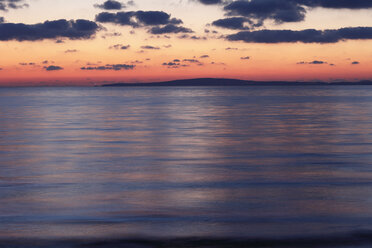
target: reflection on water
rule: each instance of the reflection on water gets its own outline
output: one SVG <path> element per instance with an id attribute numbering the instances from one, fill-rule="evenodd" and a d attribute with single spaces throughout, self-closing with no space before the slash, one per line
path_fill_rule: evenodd
<path id="1" fill-rule="evenodd" d="M 372 86 L 344 87 L 309 86 L 305 87 L 138 88 L 48 88 L 0 89 L 0 238 L 29 237 L 82 238 L 142 235 L 154 237 L 279 237 L 341 233 L 372 228 Z"/>

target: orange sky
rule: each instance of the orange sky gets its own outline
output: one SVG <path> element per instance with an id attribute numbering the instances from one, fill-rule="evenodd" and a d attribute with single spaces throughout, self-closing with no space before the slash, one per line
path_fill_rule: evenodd
<path id="1" fill-rule="evenodd" d="M 102 30 L 89 39 L 75 40 L 63 39 L 64 43 L 56 43 L 56 39 L 47 39 L 36 41 L 0 41 L 0 85 L 6 86 L 23 85 L 91 85 L 109 82 L 143 82 L 169 80 L 182 78 L 213 77 L 235 78 L 251 80 L 298 80 L 303 81 L 372 80 L 372 40 L 350 40 L 327 44 L 282 43 L 274 44 L 246 43 L 242 41 L 228 41 L 221 36 L 236 33 L 236 30 L 223 29 L 207 25 L 219 18 L 224 18 L 224 13 L 221 6 L 206 6 L 199 3 L 187 1 L 169 1 L 166 5 L 160 0 L 153 1 L 137 0 L 135 5 L 125 10 L 159 10 L 169 13 L 173 17 L 182 19 L 184 26 L 195 31 L 190 36 L 194 35 L 203 39 L 180 39 L 181 34 L 173 34 L 157 37 L 148 33 L 147 29 L 100 23 Z M 29 0 L 29 7 L 0 13 L 4 18 L 6 23 L 20 23 L 33 24 L 49 20 L 82 18 L 93 21 L 97 13 L 104 11 L 93 6 L 104 1 L 82 1 L 77 4 L 72 1 L 47 0 Z M 305 21 L 294 23 L 284 23 L 280 25 L 268 21 L 263 28 L 270 29 L 287 29 L 300 30 L 308 28 L 321 29 L 365 26 L 372 21 L 371 10 L 335 10 L 313 9 L 309 13 Z M 81 70 L 81 67 L 94 66 L 92 67 L 104 66 L 114 64 L 135 65 L 134 70 L 104 70 Z M 169 68 L 163 64 L 179 59 L 184 66 L 177 68 Z M 109 49 L 115 44 L 130 45 L 128 50 Z M 44 67 L 51 65 L 60 66 L 63 70 L 53 71 L 46 71 Z M 185 59 L 198 59 L 199 63 L 181 61 Z M 205 29 L 217 31 L 217 34 L 205 33 Z M 140 47 L 151 46 L 160 48 L 148 50 Z M 115 32 L 122 34 L 114 37 L 106 35 Z M 323 64 L 310 64 L 311 61 L 323 61 Z M 61 12 L 62 5 L 66 6 L 65 11 Z M 201 58 L 204 54 L 210 57 Z M 352 64 L 355 60 L 359 64 Z"/>

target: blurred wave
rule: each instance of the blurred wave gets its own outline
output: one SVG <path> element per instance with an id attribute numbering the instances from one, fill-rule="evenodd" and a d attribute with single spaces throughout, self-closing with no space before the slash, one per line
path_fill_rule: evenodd
<path id="1" fill-rule="evenodd" d="M 253 87 L 93 88 L 0 88 L 0 237 L 5 247 L 17 247 L 16 244 L 55 242 L 62 247 L 70 245 L 100 245 L 95 240 L 107 241 L 107 246 L 124 245 L 159 247 L 184 246 L 219 247 L 226 246 L 297 247 L 309 243 L 332 246 L 347 244 L 363 245 L 370 242 L 370 232 L 354 232 L 354 230 L 372 230 L 372 128 L 372 86 L 359 86 Z M 140 237 L 136 242 L 127 238 Z M 42 241 L 43 237 L 53 241 Z"/>

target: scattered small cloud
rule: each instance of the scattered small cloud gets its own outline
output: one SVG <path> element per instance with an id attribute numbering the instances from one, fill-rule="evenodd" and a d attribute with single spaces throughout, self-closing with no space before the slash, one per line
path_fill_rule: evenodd
<path id="1" fill-rule="evenodd" d="M 211 62 L 211 65 L 216 65 L 225 66 L 226 64 L 222 62 Z"/>
<path id="2" fill-rule="evenodd" d="M 149 45 L 144 45 L 146 46 L 141 46 L 141 49 L 152 50 L 160 50 L 160 47 L 153 46 Z"/>
<path id="3" fill-rule="evenodd" d="M 316 60 L 310 62 L 300 61 L 302 62 L 297 62 L 298 65 L 310 64 L 313 65 L 321 65 L 328 64 L 328 62 Z"/>
<path id="4" fill-rule="evenodd" d="M 118 32 L 113 32 L 111 33 L 106 33 L 100 37 L 104 38 L 102 39 L 106 39 L 108 37 L 117 37 L 122 36 L 122 33 Z"/>
<path id="5" fill-rule="evenodd" d="M 135 6 L 135 2 L 133 0 L 129 0 L 127 3 L 127 6 Z"/>
<path id="6" fill-rule="evenodd" d="M 118 1 L 112 0 L 108 0 L 101 4 L 96 4 L 95 7 L 100 8 L 106 10 L 120 10 L 126 7 L 124 4 Z"/>
<path id="7" fill-rule="evenodd" d="M 228 51 L 235 50 L 233 51 L 240 50 L 238 48 L 228 47 L 224 49 Z"/>
<path id="8" fill-rule="evenodd" d="M 183 62 L 196 63 L 200 63 L 200 61 L 195 59 L 184 59 Z"/>
<path id="9" fill-rule="evenodd" d="M 123 64 L 108 64 L 104 66 L 96 66 L 82 67 L 79 69 L 88 71 L 97 70 L 101 71 L 108 70 L 118 71 L 123 70 L 132 70 L 136 67 L 135 65 Z"/>
<path id="10" fill-rule="evenodd" d="M 20 63 L 19 64 L 19 65 L 24 66 L 34 66 L 37 64 L 33 62 L 24 63 L 26 62 L 22 62 Z"/>
<path id="11" fill-rule="evenodd" d="M 47 71 L 57 71 L 62 70 L 65 68 L 58 66 L 53 65 L 49 66 L 44 66 L 43 68 Z"/>
<path id="12" fill-rule="evenodd" d="M 207 40 L 207 39 L 206 37 L 198 36 L 193 35 L 191 36 L 187 34 L 185 34 L 177 37 L 180 39 L 185 39 L 200 40 Z"/>
<path id="13" fill-rule="evenodd" d="M 79 51 L 76 49 L 69 49 L 64 52 L 66 53 L 76 53 Z"/>
<path id="14" fill-rule="evenodd" d="M 181 65 L 180 60 L 173 60 L 175 61 L 167 62 L 166 62 L 161 65 L 168 67 L 166 68 L 175 69 L 185 67 L 186 67 L 190 66 L 186 64 L 182 64 Z"/>
<path id="15" fill-rule="evenodd" d="M 144 61 L 136 60 L 134 61 L 129 62 L 132 64 L 142 64 L 143 62 Z"/>
<path id="16" fill-rule="evenodd" d="M 130 45 L 116 44 L 117 45 L 110 46 L 109 49 L 122 50 L 128 50 L 130 47 Z"/>

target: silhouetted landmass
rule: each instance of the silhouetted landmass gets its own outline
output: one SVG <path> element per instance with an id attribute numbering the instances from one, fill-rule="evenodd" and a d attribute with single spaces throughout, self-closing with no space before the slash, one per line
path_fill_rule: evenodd
<path id="1" fill-rule="evenodd" d="M 101 86 L 106 87 L 141 87 L 158 86 L 156 87 L 165 86 L 303 86 L 326 85 L 372 85 L 372 81 L 346 82 L 334 82 L 330 83 L 324 82 L 302 82 L 280 81 L 253 81 L 233 79 L 213 78 L 199 78 L 195 79 L 190 79 L 167 81 L 163 82 L 141 83 L 123 83 L 105 84 Z"/>

